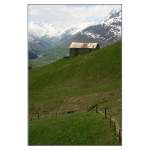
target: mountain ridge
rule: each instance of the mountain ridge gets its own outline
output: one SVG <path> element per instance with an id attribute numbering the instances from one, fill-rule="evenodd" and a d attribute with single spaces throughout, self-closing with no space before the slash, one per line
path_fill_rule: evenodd
<path id="1" fill-rule="evenodd" d="M 45 55 L 51 51 L 52 52 L 52 49 L 58 49 L 58 52 L 59 57 L 57 57 L 53 56 L 53 53 L 51 53 L 52 57 L 55 57 L 53 60 L 57 60 L 57 58 L 61 58 L 69 54 L 68 50 L 65 50 L 65 51 L 62 56 L 61 54 L 63 54 L 59 50 L 60 48 L 64 48 L 68 49 L 69 46 L 71 42 L 98 42 L 100 46 L 100 47 L 104 47 L 117 41 L 121 40 L 121 34 L 122 21 L 121 10 L 117 10 L 119 11 L 114 11 L 109 14 L 103 21 L 95 23 L 89 23 L 89 27 L 87 24 L 79 25 L 82 27 L 76 29 L 75 27 L 67 29 L 63 32 L 59 34 L 56 35 L 58 36 L 47 37 L 49 36 L 45 35 L 41 37 L 36 36 L 29 33 L 28 38 L 28 43 L 29 59 L 36 59 L 36 62 L 40 55 L 40 57 L 41 57 Z M 34 54 L 36 57 L 31 56 Z"/>

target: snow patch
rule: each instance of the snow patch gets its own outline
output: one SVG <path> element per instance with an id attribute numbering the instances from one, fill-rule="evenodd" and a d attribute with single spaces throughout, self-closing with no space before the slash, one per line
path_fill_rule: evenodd
<path id="1" fill-rule="evenodd" d="M 84 32 L 80 34 L 85 35 L 94 39 L 96 39 L 100 38 L 100 34 L 97 34 L 89 32 Z"/>

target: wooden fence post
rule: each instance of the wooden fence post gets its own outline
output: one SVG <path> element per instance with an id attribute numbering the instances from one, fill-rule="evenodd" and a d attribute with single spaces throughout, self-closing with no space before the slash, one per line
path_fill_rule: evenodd
<path id="1" fill-rule="evenodd" d="M 119 129 L 119 136 L 118 134 L 119 138 L 119 142 L 121 145 L 121 129 Z"/>
<path id="2" fill-rule="evenodd" d="M 98 104 L 96 104 L 96 113 L 98 113 Z"/>
<path id="3" fill-rule="evenodd" d="M 114 130 L 116 136 L 116 124 L 114 120 Z"/>
<path id="4" fill-rule="evenodd" d="M 107 119 L 107 108 L 103 108 L 105 109 L 105 119 Z"/>
<path id="5" fill-rule="evenodd" d="M 39 112 L 37 112 L 37 113 L 37 117 L 39 120 L 40 116 Z"/>
<path id="6" fill-rule="evenodd" d="M 110 126 L 111 128 L 112 120 L 112 115 L 110 113 Z"/>

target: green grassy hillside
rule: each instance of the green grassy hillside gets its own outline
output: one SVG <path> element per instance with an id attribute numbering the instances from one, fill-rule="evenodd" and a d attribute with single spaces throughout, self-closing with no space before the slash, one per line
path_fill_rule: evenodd
<path id="1" fill-rule="evenodd" d="M 54 62 L 62 58 L 68 54 L 69 52 L 70 51 L 66 48 L 54 48 L 52 49 L 46 50 L 42 52 L 42 51 L 40 52 L 42 56 L 43 57 L 39 57 L 35 59 L 30 59 L 29 61 L 29 65 L 33 67 L 32 68 L 43 66 L 47 64 L 53 63 Z"/>
<path id="2" fill-rule="evenodd" d="M 32 118 L 32 113 L 37 112 L 44 116 L 45 111 L 48 115 L 52 117 L 57 116 L 64 114 L 68 112 L 86 112 L 89 106 L 97 103 L 101 107 L 111 107 L 112 112 L 121 127 L 121 41 L 102 49 L 87 54 L 72 58 L 66 59 L 62 59 L 52 64 L 47 65 L 42 67 L 31 69 L 29 72 L 29 117 Z M 29 136 L 33 136 L 32 135 L 34 128 L 31 123 L 31 132 L 29 132 Z M 37 125 L 37 126 L 43 123 L 43 127 L 47 121 L 41 120 Z M 34 124 L 36 129 L 36 120 Z M 34 139 L 31 143 L 35 143 Z M 51 128 L 47 130 L 52 130 Z"/>
<path id="3" fill-rule="evenodd" d="M 72 115 L 66 115 L 56 118 L 50 117 L 52 118 L 32 121 L 32 123 L 30 123 L 29 130 L 30 130 L 29 141 L 30 145 L 118 145 L 118 141 L 113 132 L 113 129 L 109 127 L 109 122 L 108 120 L 104 120 L 100 114 L 92 113 L 76 113 Z"/>

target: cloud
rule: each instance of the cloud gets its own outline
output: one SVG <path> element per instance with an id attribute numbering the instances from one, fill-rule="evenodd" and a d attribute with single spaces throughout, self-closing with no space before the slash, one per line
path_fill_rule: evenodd
<path id="1" fill-rule="evenodd" d="M 31 34 L 35 36 L 41 37 L 45 35 L 50 36 L 48 37 L 54 36 L 58 33 L 58 29 L 57 31 L 53 26 L 53 25 L 45 23 L 46 24 L 39 24 L 32 22 L 31 21 L 28 25 L 28 30 L 29 34 Z"/>
<path id="2" fill-rule="evenodd" d="M 121 5 L 29 5 L 28 13 L 29 19 L 29 21 L 40 22 L 45 22 L 53 24 L 60 23 L 63 27 L 63 24 L 74 22 L 86 21 L 90 18 L 95 18 L 99 19 L 104 17 L 107 16 L 112 9 L 116 9 L 120 8 L 121 10 Z"/>
<path id="3" fill-rule="evenodd" d="M 63 31 L 70 27 L 74 26 L 78 26 L 82 24 L 91 24 L 94 22 L 99 22 L 103 20 L 113 9 L 121 9 L 121 5 L 29 5 L 28 11 L 28 15 L 29 31 L 37 35 L 41 35 L 46 34 L 51 36 L 55 34 Z"/>

